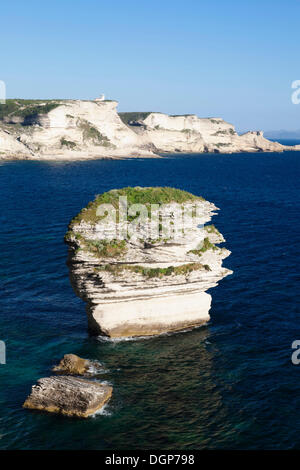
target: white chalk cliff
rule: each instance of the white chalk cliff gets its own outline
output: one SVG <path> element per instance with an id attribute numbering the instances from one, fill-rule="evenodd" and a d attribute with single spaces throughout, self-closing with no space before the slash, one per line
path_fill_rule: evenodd
<path id="1" fill-rule="evenodd" d="M 195 115 L 177 116 L 171 116 L 160 113 L 150 113 L 145 119 L 139 122 L 140 126 L 133 126 L 137 133 L 153 144 L 161 152 L 218 152 L 223 153 L 264 151 L 269 152 L 279 152 L 284 150 L 293 149 L 293 147 L 288 147 L 264 138 L 262 131 L 254 132 L 248 132 L 242 135 L 237 134 L 233 125 L 228 123 L 220 118 L 200 118 Z"/>
<path id="2" fill-rule="evenodd" d="M 147 336 L 199 326 L 208 321 L 211 304 L 211 295 L 206 292 L 232 271 L 222 266 L 222 261 L 231 253 L 226 249 L 214 245 L 226 241 L 213 225 L 203 226 L 209 222 L 217 209 L 212 203 L 184 192 L 170 188 L 136 188 L 130 189 L 136 201 L 143 202 L 143 194 L 153 191 L 158 197 L 161 191 L 170 193 L 170 201 L 164 208 L 164 221 L 171 221 L 174 225 L 179 209 L 195 207 L 197 212 L 192 218 L 191 225 L 181 238 L 161 238 L 150 241 L 145 239 L 147 224 L 138 224 L 138 236 L 126 240 L 105 242 L 104 235 L 114 228 L 112 223 L 103 231 L 102 221 L 95 217 L 95 210 L 98 204 L 110 198 L 116 198 L 120 195 L 126 195 L 128 188 L 121 190 L 114 190 L 100 196 L 71 221 L 65 240 L 69 247 L 69 256 L 68 261 L 71 282 L 75 291 L 87 304 L 87 312 L 89 328 L 92 333 L 105 335 L 110 337 Z M 183 226 L 180 221 L 175 227 L 179 234 Z M 174 199 L 179 195 L 180 204 Z"/>
<path id="3" fill-rule="evenodd" d="M 117 112 L 117 101 L 102 101 L 64 100 L 48 102 L 26 105 L 18 103 L 18 108 L 6 113 L 0 122 L 0 158 L 5 159 L 17 158 L 36 159 L 76 159 L 99 158 L 145 157 L 167 152 L 220 152 L 224 153 L 241 152 L 299 150 L 299 147 L 288 147 L 265 139 L 262 132 L 249 132 L 239 137 L 232 125 L 219 118 L 200 118 L 195 115 L 179 116 L 171 116 L 161 113 L 145 113 L 146 118 L 124 123 Z"/>

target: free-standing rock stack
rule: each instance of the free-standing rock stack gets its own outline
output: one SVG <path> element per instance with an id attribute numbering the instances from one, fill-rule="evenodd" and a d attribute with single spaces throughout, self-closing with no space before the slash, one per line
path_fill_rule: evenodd
<path id="1" fill-rule="evenodd" d="M 71 282 L 77 294 L 86 301 L 90 332 L 114 337 L 143 336 L 160 334 L 165 332 L 176 331 L 201 325 L 209 320 L 211 296 L 205 292 L 210 288 L 216 286 L 219 280 L 232 272 L 222 266 L 222 260 L 231 253 L 224 248 L 219 248 L 214 244 L 225 241 L 223 237 L 213 225 L 202 226 L 209 221 L 217 209 L 213 204 L 185 191 L 172 188 L 144 188 L 136 187 L 110 191 L 99 196 L 76 216 L 71 222 L 65 239 L 69 247 L 69 256 L 68 260 Z M 152 204 L 159 206 L 158 219 L 148 217 Z M 153 224 L 159 220 L 159 228 L 156 237 L 150 236 Z M 111 213 L 106 212 L 104 204 L 110 204 Z M 124 235 L 124 226 L 128 237 L 121 238 L 120 234 Z M 185 213 L 193 215 L 187 219 L 183 218 Z M 146 218 L 141 218 L 142 212 L 147 212 Z"/>

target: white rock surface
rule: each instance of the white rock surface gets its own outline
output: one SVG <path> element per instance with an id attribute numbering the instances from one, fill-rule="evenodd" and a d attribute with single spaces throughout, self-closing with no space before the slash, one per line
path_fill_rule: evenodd
<path id="1" fill-rule="evenodd" d="M 224 153 L 241 152 L 299 150 L 300 146 L 290 147 L 272 142 L 264 138 L 262 132 L 249 132 L 241 136 L 237 134 L 233 126 L 220 118 L 199 118 L 195 115 L 179 116 L 171 116 L 161 113 L 151 113 L 143 120 L 139 121 L 137 125 L 125 125 L 117 114 L 117 101 L 99 101 L 65 100 L 60 102 L 59 106 L 45 114 L 36 115 L 30 125 L 24 125 L 25 121 L 19 116 L 10 115 L 0 125 L 0 158 L 5 159 L 15 158 L 46 159 L 73 159 L 141 157 L 153 156 L 166 152 L 220 152 Z M 89 129 L 93 128 L 94 134 L 84 131 L 84 127 Z M 95 136 L 95 131 L 100 135 L 100 139 Z"/>
<path id="2" fill-rule="evenodd" d="M 0 129 L 0 158 L 11 158 L 15 157 L 22 158 L 32 158 L 32 152 L 22 143 L 16 139 L 14 135 L 13 135 L 7 131 Z"/>
<path id="3" fill-rule="evenodd" d="M 151 113 L 141 122 L 142 126 L 135 128 L 138 133 L 154 145 L 161 152 L 219 152 L 223 153 L 264 151 L 269 152 L 280 152 L 286 150 L 299 150 L 300 146 L 292 147 L 288 147 L 264 138 L 262 131 L 254 132 L 248 132 L 240 136 L 236 132 L 234 126 L 219 118 L 200 118 L 195 115 L 179 116 L 170 116 L 160 113 Z"/>
<path id="4" fill-rule="evenodd" d="M 76 222 L 68 233 L 70 278 L 76 293 L 87 302 L 87 313 L 91 333 L 102 334 L 112 337 L 145 336 L 180 330 L 201 325 L 209 320 L 209 312 L 211 304 L 211 296 L 205 292 L 215 286 L 224 277 L 233 272 L 221 266 L 222 262 L 231 252 L 223 248 L 211 248 L 201 254 L 189 252 L 201 247 L 204 238 L 208 238 L 212 244 L 226 241 L 218 231 L 210 233 L 198 225 L 209 222 L 217 209 L 214 205 L 206 201 L 198 201 L 196 204 L 198 208 L 197 215 L 193 220 L 193 225 L 181 239 L 158 241 L 151 245 L 143 242 L 143 226 L 137 240 L 130 239 L 127 243 L 127 252 L 115 258 L 100 257 L 85 249 L 83 239 L 78 238 L 78 234 L 86 240 L 101 240 L 103 233 L 99 223 Z M 134 272 L 135 268 L 146 268 L 146 270 L 174 267 L 171 275 L 166 275 L 149 277 L 139 271 Z M 197 264 L 196 270 L 174 272 L 174 268 L 181 268 Z M 170 214 L 176 212 L 177 204 L 170 204 L 168 208 Z M 190 204 L 185 202 L 181 207 Z M 112 266 L 114 270 L 106 269 Z"/>

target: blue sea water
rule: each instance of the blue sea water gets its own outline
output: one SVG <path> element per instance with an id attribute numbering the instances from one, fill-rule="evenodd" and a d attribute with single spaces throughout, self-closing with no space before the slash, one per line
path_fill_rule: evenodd
<path id="1" fill-rule="evenodd" d="M 0 280 L 0 339 L 7 343 L 7 364 L 0 366 L 0 449 L 275 449 L 300 448 L 300 367 L 291 363 L 291 342 L 300 338 L 299 317 L 299 172 L 300 152 L 287 152 L 283 154 L 183 155 L 157 159 L 107 161 L 103 160 L 71 163 L 20 161 L 2 162 L 0 166 L 1 235 Z M 181 188 L 202 196 L 216 204 L 221 210 L 213 221 L 226 238 L 226 246 L 233 252 L 224 265 L 235 271 L 210 292 L 213 298 L 209 325 L 188 332 L 135 341 L 110 342 L 88 336 L 84 303 L 75 294 L 70 285 L 66 263 L 67 251 L 63 239 L 69 220 L 99 192 L 128 185 L 153 186 L 163 185 Z M 49 370 L 64 354 L 69 352 L 100 361 L 105 368 L 99 377 L 114 385 L 113 399 L 102 413 L 84 421 L 22 409 L 23 401 L 38 378 L 49 375 Z"/>

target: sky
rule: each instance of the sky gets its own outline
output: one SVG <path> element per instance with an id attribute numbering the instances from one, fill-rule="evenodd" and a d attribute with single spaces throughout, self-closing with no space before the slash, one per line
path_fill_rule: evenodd
<path id="1" fill-rule="evenodd" d="M 0 11 L 0 79 L 6 82 L 7 98 L 53 99 L 58 98 L 93 99 L 103 93 L 107 98 L 119 101 L 119 111 L 156 111 L 173 114 L 196 114 L 201 117 L 221 117 L 234 124 L 239 131 L 251 130 L 300 129 L 300 105 L 291 103 L 292 82 L 300 79 L 299 51 L 300 47 L 300 0 L 209 0 L 153 0 L 149 1 L 109 0 L 11 0 L 1 2 Z"/>

